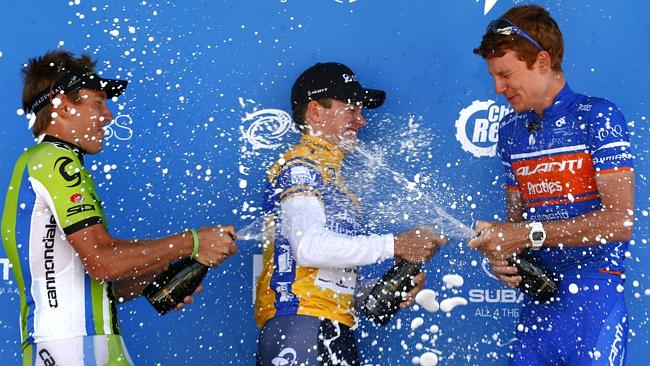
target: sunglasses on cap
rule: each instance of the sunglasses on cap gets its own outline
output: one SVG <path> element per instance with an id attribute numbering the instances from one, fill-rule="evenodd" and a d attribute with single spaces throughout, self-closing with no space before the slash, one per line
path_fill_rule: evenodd
<path id="1" fill-rule="evenodd" d="M 516 26 L 513 22 L 505 18 L 500 18 L 490 22 L 487 28 L 487 31 L 498 35 L 510 35 L 515 34 L 527 40 L 533 44 L 539 51 L 544 51 L 543 47 L 537 42 L 529 35 L 520 28 Z"/>
<path id="2" fill-rule="evenodd" d="M 51 85 L 51 87 L 44 89 L 28 102 L 23 104 L 23 109 L 27 112 L 33 113 L 35 115 L 46 106 L 50 104 L 54 98 L 61 94 L 71 93 L 82 88 L 105 91 L 108 99 L 122 95 L 128 84 L 127 80 L 109 79 L 103 78 L 93 72 L 85 70 L 72 70 L 67 72 L 58 80 Z"/>

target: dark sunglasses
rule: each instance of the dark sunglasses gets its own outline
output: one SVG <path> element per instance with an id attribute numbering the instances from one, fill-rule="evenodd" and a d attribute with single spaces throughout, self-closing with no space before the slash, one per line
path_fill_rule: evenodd
<path id="1" fill-rule="evenodd" d="M 529 35 L 520 28 L 516 26 L 513 22 L 505 18 L 501 18 L 491 21 L 486 30 L 494 34 L 503 35 L 510 35 L 515 34 L 527 40 L 533 44 L 539 51 L 544 51 L 543 47 L 537 42 Z"/>

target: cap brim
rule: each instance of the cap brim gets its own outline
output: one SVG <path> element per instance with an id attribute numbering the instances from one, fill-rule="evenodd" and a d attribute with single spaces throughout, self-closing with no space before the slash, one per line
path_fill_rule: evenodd
<path id="1" fill-rule="evenodd" d="M 386 93 L 382 90 L 370 89 L 363 89 L 363 96 L 361 102 L 364 108 L 371 109 L 377 108 L 381 106 L 384 102 L 386 97 Z"/>
<path id="2" fill-rule="evenodd" d="M 125 80 L 113 79 L 105 79 L 95 75 L 93 76 L 95 77 L 86 79 L 82 84 L 80 88 L 85 88 L 90 89 L 105 91 L 108 99 L 120 96 L 125 90 L 129 82 Z"/>

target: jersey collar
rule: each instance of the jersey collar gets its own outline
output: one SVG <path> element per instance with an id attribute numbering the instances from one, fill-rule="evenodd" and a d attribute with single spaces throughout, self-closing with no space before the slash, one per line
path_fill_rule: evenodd
<path id="1" fill-rule="evenodd" d="M 570 88 L 567 82 L 565 84 L 558 94 L 556 96 L 552 104 L 543 111 L 542 115 L 544 119 L 550 116 L 556 115 L 558 111 L 564 111 L 566 106 L 572 102 L 575 99 L 576 95 Z"/>
<path id="2" fill-rule="evenodd" d="M 337 145 L 317 136 L 305 134 L 303 134 L 301 138 L 301 144 L 305 145 L 312 149 L 313 153 L 322 159 L 324 162 L 332 164 L 340 165 L 344 157 L 343 153 Z"/>
<path id="3" fill-rule="evenodd" d="M 84 150 L 77 146 L 71 143 L 50 135 L 44 135 L 44 136 L 41 141 L 42 142 L 46 142 L 65 145 L 67 147 L 76 154 L 80 161 L 83 166 L 84 161 L 84 157 L 86 153 Z"/>
<path id="4" fill-rule="evenodd" d="M 543 110 L 541 119 L 532 109 L 522 113 L 526 118 L 528 128 L 531 129 L 531 124 L 541 126 L 544 121 L 551 119 L 559 114 L 564 114 L 568 105 L 577 97 L 577 94 L 572 91 L 567 83 L 565 82 L 564 86 L 556 96 L 551 104 Z"/>

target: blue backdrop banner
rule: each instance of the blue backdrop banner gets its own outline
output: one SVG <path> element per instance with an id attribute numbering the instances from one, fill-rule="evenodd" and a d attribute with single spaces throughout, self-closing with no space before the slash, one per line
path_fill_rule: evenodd
<path id="1" fill-rule="evenodd" d="M 361 199 L 369 227 L 379 233 L 392 232 L 420 223 L 434 223 L 451 234 L 450 243 L 426 266 L 427 288 L 436 292 L 439 301 L 448 299 L 449 308 L 432 312 L 419 305 L 399 312 L 387 326 L 376 327 L 363 318 L 355 331 L 364 365 L 412 365 L 427 351 L 436 354 L 441 365 L 506 365 L 510 346 L 514 341 L 522 294 L 504 286 L 489 273 L 483 256 L 467 247 L 466 236 L 475 219 L 504 219 L 502 167 L 495 153 L 499 120 L 512 110 L 506 100 L 496 94 L 484 60 L 473 54 L 489 22 L 512 6 L 527 3 L 519 0 L 310 0 L 248 0 L 142 1 L 37 0 L 13 1 L 0 7 L 1 128 L 0 187 L 6 188 L 17 156 L 34 142 L 21 103 L 23 63 L 52 49 L 64 49 L 98 58 L 97 68 L 104 76 L 130 80 L 129 90 L 115 103 L 109 103 L 115 117 L 107 129 L 104 151 L 86 159 L 109 218 L 111 235 L 121 238 L 153 238 L 211 224 L 233 224 L 240 232 L 239 253 L 208 273 L 202 292 L 189 307 L 160 317 L 143 297 L 119 305 L 119 316 L 127 349 L 137 365 L 253 365 L 258 332 L 253 319 L 254 284 L 261 267 L 260 218 L 266 170 L 285 148 L 299 139 L 290 119 L 290 88 L 297 75 L 317 61 L 339 61 L 351 67 L 365 86 L 387 90 L 385 106 L 365 113 L 369 124 L 360 132 L 360 151 L 345 161 L 344 174 L 351 188 Z M 646 249 L 650 230 L 647 150 L 650 78 L 646 63 L 650 56 L 650 2 L 638 1 L 586 0 L 536 2 L 550 10 L 566 38 L 563 70 L 574 92 L 608 98 L 620 107 L 626 118 L 636 159 L 636 203 L 633 239 L 628 254 L 625 293 L 629 310 L 628 366 L 648 365 L 644 352 L 649 347 L 650 257 Z M 0 248 L 0 365 L 20 364 L 19 297 L 6 254 Z M 363 269 L 363 276 L 377 276 L 389 267 L 387 263 Z"/>

